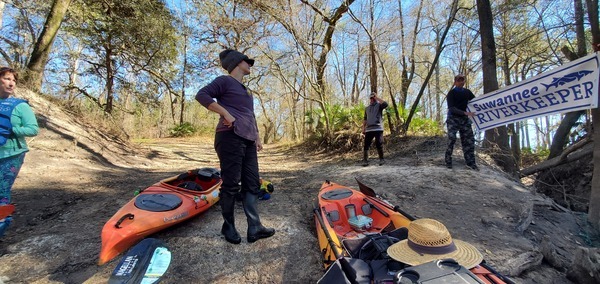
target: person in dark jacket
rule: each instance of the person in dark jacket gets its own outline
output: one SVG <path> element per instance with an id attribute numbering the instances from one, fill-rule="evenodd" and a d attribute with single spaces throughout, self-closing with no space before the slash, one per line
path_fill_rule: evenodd
<path id="1" fill-rule="evenodd" d="M 462 148 L 466 165 L 471 169 L 478 170 L 476 163 L 474 151 L 475 147 L 475 140 L 473 130 L 472 130 L 470 117 L 474 117 L 475 113 L 466 111 L 467 107 L 469 101 L 475 98 L 474 94 L 469 89 L 464 88 L 465 82 L 465 76 L 461 74 L 455 76 L 454 81 L 454 86 L 450 91 L 447 96 L 448 115 L 446 120 L 449 140 L 445 156 L 446 167 L 452 169 L 452 154 L 455 143 L 457 139 L 456 135 L 458 131 L 460 135 Z"/>
<path id="2" fill-rule="evenodd" d="M 234 244 L 240 244 L 241 238 L 235 226 L 234 215 L 235 195 L 239 193 L 243 196 L 243 207 L 248 221 L 247 240 L 250 244 L 262 238 L 267 238 L 276 234 L 274 229 L 264 227 L 261 223 L 257 207 L 258 196 L 260 189 L 259 167 L 257 154 L 262 148 L 255 116 L 252 96 L 242 82 L 244 76 L 250 74 L 250 68 L 255 61 L 237 50 L 226 49 L 219 54 L 221 66 L 230 74 L 217 77 L 210 83 L 199 90 L 195 97 L 198 102 L 211 111 L 218 113 L 220 117 L 216 130 L 214 146 L 220 161 L 221 173 L 223 181 L 220 193 L 220 204 L 224 221 L 221 231 L 227 241 Z"/>
<path id="3" fill-rule="evenodd" d="M 375 144 L 379 157 L 379 165 L 383 165 L 385 162 L 383 152 L 383 117 L 382 112 L 388 105 L 388 103 L 378 97 L 376 93 L 374 92 L 369 95 L 369 104 L 365 109 L 362 131 L 365 136 L 363 151 L 363 166 L 369 166 L 368 157 L 368 152 L 374 138 L 375 140 Z"/>

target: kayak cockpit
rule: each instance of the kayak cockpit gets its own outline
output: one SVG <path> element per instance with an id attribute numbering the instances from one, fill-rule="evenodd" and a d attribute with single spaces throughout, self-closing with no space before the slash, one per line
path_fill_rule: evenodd
<path id="1" fill-rule="evenodd" d="M 389 218 L 389 214 L 359 194 L 354 194 L 354 191 L 346 188 L 341 188 L 326 192 L 321 195 L 321 209 L 326 217 L 330 227 L 334 230 L 337 236 L 341 238 L 363 238 L 365 235 L 388 232 L 397 229 Z"/>
<path id="2" fill-rule="evenodd" d="M 218 184 L 221 180 L 219 171 L 213 168 L 202 168 L 200 169 L 192 170 L 172 178 L 161 181 L 161 185 L 168 188 L 180 190 L 184 190 L 196 192 L 201 193 L 212 191 L 214 186 Z"/>

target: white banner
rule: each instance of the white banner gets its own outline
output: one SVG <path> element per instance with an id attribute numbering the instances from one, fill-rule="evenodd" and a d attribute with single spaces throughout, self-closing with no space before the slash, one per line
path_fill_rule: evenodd
<path id="1" fill-rule="evenodd" d="M 503 88 L 474 99 L 468 104 L 467 111 L 477 113 L 472 119 L 477 128 L 481 131 L 518 121 L 535 117 L 593 108 L 597 107 L 600 75 L 600 53 L 596 53 L 561 66 L 555 69 L 524 81 Z"/>

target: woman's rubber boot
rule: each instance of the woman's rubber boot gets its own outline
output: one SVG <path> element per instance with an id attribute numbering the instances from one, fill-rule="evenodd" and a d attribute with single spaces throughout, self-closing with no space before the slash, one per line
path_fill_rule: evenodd
<path id="1" fill-rule="evenodd" d="M 258 194 L 253 194 L 247 191 L 244 196 L 244 200 L 243 202 L 245 213 L 247 217 L 248 224 L 247 239 L 250 244 L 260 239 L 272 237 L 275 233 L 275 230 L 272 228 L 267 228 L 262 225 L 259 217 L 257 208 L 258 198 Z"/>
<path id="2" fill-rule="evenodd" d="M 235 227 L 234 209 L 235 203 L 235 198 L 232 196 L 225 196 L 225 194 L 221 194 L 219 202 L 221 203 L 222 214 L 224 221 L 221 232 L 224 236 L 227 242 L 234 244 L 241 244 L 241 237 Z"/>

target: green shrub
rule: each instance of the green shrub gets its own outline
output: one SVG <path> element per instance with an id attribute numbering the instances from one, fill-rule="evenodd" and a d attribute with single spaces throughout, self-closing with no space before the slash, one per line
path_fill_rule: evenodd
<path id="1" fill-rule="evenodd" d="M 177 125 L 170 129 L 171 138 L 172 137 L 185 137 L 192 136 L 197 130 L 192 124 L 188 122 L 184 122 L 183 124 Z"/>
<path id="2" fill-rule="evenodd" d="M 330 119 L 330 132 L 335 133 L 340 131 L 360 133 L 364 112 L 365 106 L 361 104 L 350 107 L 346 107 L 339 104 L 330 105 L 332 104 L 326 104 L 326 110 Z M 319 140 L 324 137 L 325 127 L 325 116 L 321 108 L 305 112 L 305 123 L 312 126 L 314 130 L 311 136 L 315 136 Z"/>
<path id="3" fill-rule="evenodd" d="M 433 136 L 438 135 L 442 135 L 443 130 L 436 121 L 427 118 L 413 117 L 412 121 L 409 127 L 409 132 L 414 134 L 425 135 L 431 135 Z"/>
<path id="4" fill-rule="evenodd" d="M 521 161 L 522 167 L 526 167 L 537 164 L 537 163 L 541 162 L 547 158 L 549 154 L 549 150 L 547 149 L 538 149 L 534 150 L 528 147 L 523 147 L 521 150 Z"/>

